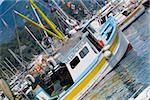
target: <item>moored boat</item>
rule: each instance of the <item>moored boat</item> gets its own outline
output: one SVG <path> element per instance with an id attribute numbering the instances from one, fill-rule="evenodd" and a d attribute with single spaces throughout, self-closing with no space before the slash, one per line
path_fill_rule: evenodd
<path id="1" fill-rule="evenodd" d="M 30 66 L 28 70 L 20 75 L 18 75 L 18 78 L 9 84 L 12 92 L 18 99 L 21 94 L 26 98 L 43 100 L 44 99 L 49 100 L 53 99 L 72 100 L 81 99 L 86 93 L 88 91 L 93 87 L 114 68 L 124 55 L 128 49 L 129 43 L 127 39 L 117 27 L 118 27 L 113 17 L 109 16 L 107 20 L 104 24 L 98 26 L 100 18 L 94 16 L 82 26 L 82 28 L 75 33 L 69 38 L 66 41 L 64 37 L 59 31 L 38 8 L 31 0 L 29 1 L 33 4 L 37 11 L 38 11 L 42 14 L 49 24 L 53 29 L 55 33 L 48 30 L 44 27 L 30 20 L 19 13 L 15 12 L 17 14 L 32 22 L 35 26 L 39 27 L 55 37 L 63 40 L 63 44 L 52 54 L 49 53 L 49 49 L 44 50 L 44 52 L 37 56 L 33 62 L 28 66 Z M 27 27 L 26 26 L 27 31 L 33 36 Z M 33 94 L 33 96 L 30 95 Z"/>
<path id="2" fill-rule="evenodd" d="M 124 55 L 128 47 L 129 43 L 122 33 L 122 32 L 117 29 L 117 25 L 112 17 L 110 17 L 106 23 L 101 27 L 100 26 L 99 30 L 94 29 L 94 26 L 92 26 L 92 22 L 97 21 L 96 18 L 91 19 L 84 28 L 80 31 L 82 35 L 80 35 L 76 34 L 73 39 L 64 45 L 59 52 L 63 55 L 56 59 L 59 59 L 59 64 L 58 62 L 54 68 L 55 69 L 48 74 L 50 75 L 46 75 L 43 77 L 47 79 L 50 81 L 49 84 L 42 83 L 45 84 L 41 86 L 37 84 L 37 88 L 35 88 L 34 97 L 40 99 L 41 97 L 50 99 L 53 98 L 68 100 L 73 100 L 81 98 L 85 95 L 86 91 L 87 91 L 93 87 L 110 71 L 111 71 Z M 41 87 L 44 86 L 46 87 Z M 48 91 L 50 92 L 45 92 Z"/>
<path id="3" fill-rule="evenodd" d="M 119 0 L 115 0 L 112 2 L 107 3 L 104 7 L 97 12 L 97 13 L 101 18 L 106 20 L 109 15 L 115 16 L 114 17 L 121 30 L 123 30 L 127 27 L 142 14 L 144 13 L 145 9 L 146 8 L 142 5 L 144 2 L 144 0 L 123 0 L 119 1 L 121 0 L 117 1 Z"/>

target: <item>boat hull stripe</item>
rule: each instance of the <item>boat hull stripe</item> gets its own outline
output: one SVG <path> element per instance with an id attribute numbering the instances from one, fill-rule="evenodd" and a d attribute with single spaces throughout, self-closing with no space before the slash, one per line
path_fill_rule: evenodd
<path id="1" fill-rule="evenodd" d="M 105 57 L 102 58 L 102 59 L 95 68 L 91 71 L 87 77 L 83 80 L 82 81 L 77 87 L 72 90 L 72 92 L 67 95 L 64 99 L 65 100 L 73 100 L 74 97 L 81 91 L 83 91 L 81 90 L 87 86 L 87 85 L 93 78 L 94 77 L 98 74 L 99 70 L 100 72 L 101 70 L 106 62 L 107 62 Z M 119 39 L 118 35 L 117 35 L 114 41 L 109 49 L 111 52 L 114 52 L 116 47 L 117 47 L 118 41 Z"/>

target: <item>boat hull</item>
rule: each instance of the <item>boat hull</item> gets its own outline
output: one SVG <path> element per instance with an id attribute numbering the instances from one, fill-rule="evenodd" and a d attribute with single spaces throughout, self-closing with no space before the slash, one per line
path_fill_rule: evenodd
<path id="1" fill-rule="evenodd" d="M 119 26 L 121 30 L 123 30 L 127 28 L 131 23 L 132 25 L 132 21 L 133 22 L 144 13 L 145 9 L 146 8 L 142 5 L 141 5 L 137 7 L 132 13 L 128 15 L 126 19 L 121 23 L 119 23 Z"/>
<path id="2" fill-rule="evenodd" d="M 102 53 L 100 57 L 99 56 L 99 60 L 98 63 L 91 69 L 92 70 L 88 72 L 87 75 L 86 75 L 82 78 L 80 82 L 79 82 L 71 89 L 62 97 L 59 99 L 64 100 L 75 100 L 83 98 L 89 90 L 90 90 L 108 74 L 116 65 L 121 59 L 124 55 L 128 49 L 129 42 L 128 41 L 122 33 L 122 32 L 117 30 L 118 34 L 116 34 L 116 35 L 110 44 L 111 45 L 109 49 L 112 53 L 112 57 L 111 55 L 110 59 L 106 59 Z"/>

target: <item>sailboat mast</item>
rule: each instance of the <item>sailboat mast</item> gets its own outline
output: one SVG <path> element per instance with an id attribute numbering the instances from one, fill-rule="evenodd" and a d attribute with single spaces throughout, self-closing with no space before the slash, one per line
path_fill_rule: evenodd
<path id="1" fill-rule="evenodd" d="M 11 78 L 5 73 L 7 72 L 3 71 L 0 67 L 0 70 L 6 78 L 7 79 Z"/>
<path id="2" fill-rule="evenodd" d="M 102 7 L 98 2 L 97 0 L 94 0 L 99 7 L 102 8 Z"/>
<path id="3" fill-rule="evenodd" d="M 5 67 L 4 66 L 4 65 L 0 63 L 0 66 L 5 69 L 8 73 L 10 75 L 14 75 L 12 72 Z"/>
<path id="4" fill-rule="evenodd" d="M 56 6 L 61 13 L 67 18 L 65 19 L 69 19 L 68 15 L 61 9 L 55 1 L 56 0 L 52 0 L 52 1 Z"/>
<path id="5" fill-rule="evenodd" d="M 57 28 L 54 24 L 54 23 L 49 20 L 49 19 L 40 9 L 34 2 L 33 0 L 29 0 L 29 2 L 37 11 L 42 17 L 53 31 L 63 40 L 64 40 L 64 36 L 63 35 Z"/>
<path id="6" fill-rule="evenodd" d="M 29 29 L 29 28 L 25 26 L 25 28 L 32 37 L 40 47 L 47 55 L 48 53 L 47 52 L 39 42 Z"/>
<path id="7" fill-rule="evenodd" d="M 89 14 L 91 12 L 89 10 L 83 2 L 84 1 L 80 0 L 80 2 L 84 8 L 88 11 Z"/>
<path id="8" fill-rule="evenodd" d="M 31 4 L 31 8 L 32 8 L 35 15 L 38 21 L 41 26 L 44 26 L 41 21 L 36 11 L 32 5 Z M 48 35 L 46 31 L 44 30 L 43 30 L 46 37 L 48 37 Z"/>
<path id="9" fill-rule="evenodd" d="M 4 63 L 8 68 L 8 70 L 9 68 L 11 72 L 15 75 L 15 72 L 14 71 L 9 65 L 6 61 L 3 61 Z"/>
<path id="10" fill-rule="evenodd" d="M 56 13 L 59 17 L 60 15 L 60 19 L 62 19 L 62 21 L 67 27 L 71 28 L 71 26 L 66 23 L 66 19 L 63 17 L 61 15 L 57 10 Z"/>
<path id="11" fill-rule="evenodd" d="M 59 39 L 63 39 L 61 37 L 50 31 L 43 26 L 42 26 L 37 23 L 33 21 L 27 17 L 16 11 L 14 11 L 14 13 L 23 18 L 35 26 L 41 29 L 46 31 L 51 35 Z"/>
<path id="12" fill-rule="evenodd" d="M 26 69 L 25 65 L 18 59 L 14 52 L 10 49 L 7 50 L 12 54 L 12 55 L 19 63 L 22 67 Z"/>
<path id="13" fill-rule="evenodd" d="M 5 57 L 6 61 L 14 68 L 17 73 L 18 71 L 16 67 L 15 67 L 9 59 Z"/>

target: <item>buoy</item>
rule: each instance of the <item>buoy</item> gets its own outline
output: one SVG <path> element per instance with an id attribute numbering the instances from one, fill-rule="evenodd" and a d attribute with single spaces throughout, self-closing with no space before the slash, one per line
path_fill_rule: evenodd
<path id="1" fill-rule="evenodd" d="M 104 52 L 104 56 L 107 58 L 105 59 L 109 59 L 111 56 L 111 51 L 107 50 Z"/>

